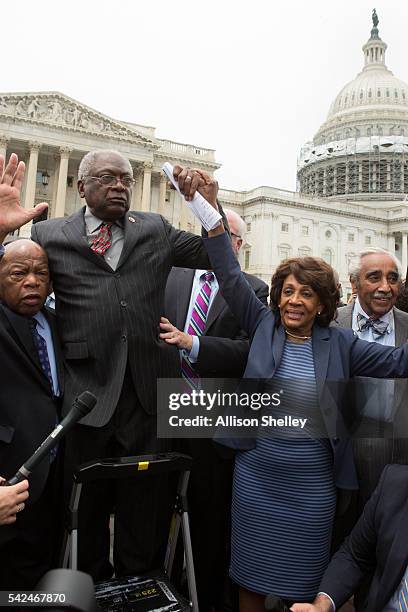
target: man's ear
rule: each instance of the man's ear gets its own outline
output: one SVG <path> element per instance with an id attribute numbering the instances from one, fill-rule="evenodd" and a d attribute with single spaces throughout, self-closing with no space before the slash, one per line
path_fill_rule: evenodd
<path id="1" fill-rule="evenodd" d="M 84 183 L 82 180 L 78 180 L 77 185 L 78 192 L 81 198 L 84 198 L 85 196 L 84 187 Z"/>

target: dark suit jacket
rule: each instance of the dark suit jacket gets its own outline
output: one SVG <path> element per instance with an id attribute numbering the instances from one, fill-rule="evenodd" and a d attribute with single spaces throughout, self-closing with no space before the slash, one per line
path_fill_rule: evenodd
<path id="1" fill-rule="evenodd" d="M 364 608 L 369 612 L 381 612 L 400 584 L 408 563 L 408 466 L 396 465 L 389 465 L 384 470 L 378 485 L 372 496 L 366 505 L 363 513 L 347 540 L 333 558 L 324 575 L 319 589 L 332 597 L 337 609 L 355 592 L 365 575 L 374 573 Z"/>
<path id="2" fill-rule="evenodd" d="M 207 319 L 205 333 L 200 339 L 200 348 L 196 368 L 202 378 L 221 377 L 229 377 L 240 378 L 245 370 L 249 348 L 248 336 L 240 327 L 236 318 L 229 309 L 219 290 L 214 299 Z M 184 330 L 189 306 L 195 271 L 187 268 L 173 268 L 168 278 L 165 295 L 165 307 L 164 314 L 178 329 Z M 267 306 L 268 286 L 263 281 L 252 275 L 245 274 L 246 279 L 260 300 Z"/>
<path id="3" fill-rule="evenodd" d="M 4 305 L 0 303 L 0 370 L 1 374 L 0 395 L 0 474 L 7 478 L 11 478 L 55 427 L 57 412 L 57 403 L 53 398 L 49 382 L 42 370 L 27 319 L 13 312 Z M 48 475 L 50 462 L 47 456 L 33 472 L 30 478 L 30 503 L 34 503 L 42 491 Z M 61 357 L 56 331 L 55 316 L 47 309 L 43 310 L 51 327 L 58 370 L 59 383 L 61 392 L 63 388 L 63 377 Z"/>
<path id="4" fill-rule="evenodd" d="M 170 378 L 177 377 L 179 370 L 178 352 L 175 347 L 170 347 L 159 339 L 159 322 L 164 310 L 164 292 L 168 274 L 172 266 L 190 266 L 194 268 L 208 268 L 208 257 L 200 237 L 174 229 L 162 216 L 152 213 L 128 212 L 124 218 L 125 239 L 122 253 L 116 271 L 112 270 L 102 257 L 92 252 L 87 243 L 83 208 L 66 219 L 54 219 L 32 225 L 32 237 L 46 249 L 56 297 L 57 323 L 67 370 L 63 412 L 68 411 L 74 398 L 85 390 L 91 391 L 98 399 L 96 406 L 81 422 L 98 428 L 109 421 L 116 407 L 121 391 L 127 364 L 130 369 L 136 391 L 141 404 L 147 412 L 154 413 L 156 409 L 156 377 Z"/>
<path id="5" fill-rule="evenodd" d="M 320 408 L 334 455 L 334 474 L 336 485 L 341 488 L 358 488 L 358 483 L 346 419 L 343 409 L 344 391 L 347 386 L 340 383 L 354 376 L 367 376 L 379 378 L 408 376 L 408 343 L 400 348 L 383 347 L 375 343 L 368 343 L 357 338 L 351 330 L 338 327 L 325 328 L 314 324 L 312 341 L 317 390 Z M 215 272 L 224 298 L 240 323 L 241 327 L 248 332 L 251 345 L 244 377 L 248 379 L 267 380 L 273 377 L 280 363 L 285 341 L 285 333 L 276 313 L 267 308 L 258 300 L 241 273 L 239 265 L 232 251 L 229 239 L 226 234 L 204 240 L 211 262 L 211 267 Z M 244 449 L 254 448 L 255 439 L 231 439 L 226 442 L 232 447 Z"/>
<path id="6" fill-rule="evenodd" d="M 405 409 L 406 405 L 406 394 L 408 390 L 407 380 L 401 380 L 396 382 L 394 390 L 394 397 L 393 414 L 395 425 L 394 431 L 396 437 L 408 437 L 408 416 Z M 407 342 L 408 338 L 408 314 L 394 307 L 393 309 L 395 330 L 395 346 L 400 346 Z M 338 310 L 336 318 L 332 325 L 338 325 L 345 328 L 351 328 L 354 302 Z M 366 403 L 364 398 L 369 399 L 371 393 L 375 402 L 375 394 L 373 394 L 374 385 L 382 384 L 380 380 L 372 379 L 370 384 L 365 383 L 366 391 L 359 384 L 358 394 L 354 395 L 360 398 L 360 404 Z M 363 405 L 355 405 L 356 411 L 362 415 Z"/>

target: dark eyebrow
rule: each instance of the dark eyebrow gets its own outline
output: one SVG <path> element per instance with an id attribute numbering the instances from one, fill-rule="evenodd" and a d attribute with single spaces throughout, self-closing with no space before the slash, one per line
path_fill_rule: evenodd
<path id="1" fill-rule="evenodd" d="M 375 274 L 381 274 L 382 272 L 381 270 L 377 269 L 375 270 L 370 270 L 366 272 L 366 276 L 369 276 Z"/>

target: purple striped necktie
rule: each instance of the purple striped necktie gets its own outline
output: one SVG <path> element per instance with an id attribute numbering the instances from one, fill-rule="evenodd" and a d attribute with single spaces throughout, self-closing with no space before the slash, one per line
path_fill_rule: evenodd
<path id="1" fill-rule="evenodd" d="M 215 275 L 211 272 L 207 272 L 199 277 L 204 281 L 199 292 L 196 297 L 187 331 L 189 335 L 201 337 L 205 332 L 207 317 L 212 289 L 212 283 Z M 199 389 L 200 385 L 200 378 L 195 368 L 195 364 L 191 363 L 188 358 L 183 353 L 181 361 L 182 376 L 189 386 L 193 389 Z"/>

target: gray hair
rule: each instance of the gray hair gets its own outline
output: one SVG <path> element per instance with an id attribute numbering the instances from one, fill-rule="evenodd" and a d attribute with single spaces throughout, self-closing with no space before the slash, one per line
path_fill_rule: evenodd
<path id="1" fill-rule="evenodd" d="M 224 208 L 224 212 L 227 217 L 227 221 L 228 219 L 228 215 L 234 218 L 237 225 L 238 225 L 239 229 L 239 236 L 245 241 L 246 224 L 245 222 L 239 214 L 232 210 L 227 208 Z"/>
<path id="2" fill-rule="evenodd" d="M 351 263 L 349 267 L 349 275 L 350 281 L 354 282 L 358 285 L 361 270 L 362 260 L 365 256 L 372 254 L 381 254 L 389 256 L 394 262 L 398 273 L 400 280 L 402 276 L 402 269 L 401 264 L 397 257 L 386 249 L 373 247 L 368 249 L 361 251 L 357 256 Z"/>
<path id="3" fill-rule="evenodd" d="M 82 159 L 79 166 L 78 171 L 78 180 L 83 180 L 84 177 L 89 176 L 89 172 L 99 156 L 107 155 L 111 155 L 111 154 L 119 156 L 128 164 L 129 168 L 129 174 L 133 177 L 133 170 L 129 160 L 125 157 L 119 152 L 114 150 L 92 150 L 85 155 Z"/>

